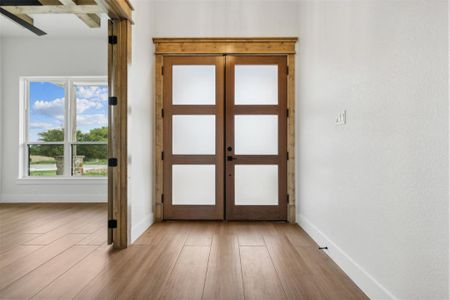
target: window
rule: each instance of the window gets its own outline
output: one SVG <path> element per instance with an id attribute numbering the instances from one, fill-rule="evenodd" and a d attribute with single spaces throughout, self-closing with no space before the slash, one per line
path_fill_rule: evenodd
<path id="1" fill-rule="evenodd" d="M 24 157 L 22 177 L 40 177 L 107 176 L 108 95 L 106 78 L 86 78 L 72 77 L 70 78 L 22 78 L 22 85 L 24 89 L 24 130 L 22 139 L 23 143 Z"/>

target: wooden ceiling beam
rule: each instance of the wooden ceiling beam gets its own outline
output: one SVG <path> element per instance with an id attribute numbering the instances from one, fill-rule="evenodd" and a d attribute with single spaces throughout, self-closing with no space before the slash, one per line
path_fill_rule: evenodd
<path id="1" fill-rule="evenodd" d="M 82 13 L 88 14 L 107 13 L 101 6 L 97 5 L 76 5 L 75 3 L 68 5 L 53 5 L 31 6 L 0 6 L 2 8 L 6 10 L 15 15 L 20 14 L 84 14 Z"/>
<path id="2" fill-rule="evenodd" d="M 32 18 L 25 14 L 14 14 L 5 9 L 1 7 L 0 8 L 0 13 L 23 27 L 40 36 L 45 35 L 46 33 L 33 25 L 33 23 L 34 23 Z"/>
<path id="3" fill-rule="evenodd" d="M 29 15 L 25 14 L 17 14 L 16 16 L 23 20 L 31 25 L 35 24 L 34 23 L 33 17 L 32 19 Z"/>
<path id="4" fill-rule="evenodd" d="M 84 22 L 85 24 L 91 28 L 99 28 L 101 25 L 101 18 L 96 14 L 92 14 L 88 13 L 90 14 L 76 14 L 78 18 Z"/>
<path id="5" fill-rule="evenodd" d="M 128 20 L 132 23 L 133 23 L 132 18 L 132 11 L 134 10 L 128 0 L 95 0 L 97 4 L 107 11 L 108 15 L 111 19 L 118 19 L 116 20 L 124 19 Z"/>
<path id="6" fill-rule="evenodd" d="M 88 26 L 91 28 L 99 28 L 101 24 L 101 20 L 99 16 L 97 14 L 93 13 L 75 13 L 76 16 L 81 20 Z M 70 6 L 74 4 L 79 5 L 81 1 L 83 4 L 87 1 L 69 0 L 59 0 L 59 2 L 65 6 Z M 52 0 L 39 0 L 42 1 L 54 1 Z M 96 2 L 92 3 L 95 4 L 95 3 Z"/>
<path id="7" fill-rule="evenodd" d="M 37 0 L 43 5 L 62 5 L 60 4 L 62 3 L 57 0 Z"/>

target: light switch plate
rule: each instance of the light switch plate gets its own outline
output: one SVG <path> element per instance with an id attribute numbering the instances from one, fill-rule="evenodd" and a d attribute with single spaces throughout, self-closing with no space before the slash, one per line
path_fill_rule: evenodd
<path id="1" fill-rule="evenodd" d="M 346 110 L 342 110 L 344 111 L 339 112 L 336 117 L 335 122 L 336 126 L 342 126 L 346 124 Z"/>

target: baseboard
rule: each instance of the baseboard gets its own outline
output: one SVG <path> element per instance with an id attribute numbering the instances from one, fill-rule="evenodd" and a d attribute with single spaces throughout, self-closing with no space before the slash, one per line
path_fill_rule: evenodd
<path id="1" fill-rule="evenodd" d="M 398 299 L 384 287 L 372 276 L 359 265 L 344 251 L 334 242 L 307 219 L 301 215 L 297 215 L 297 223 L 320 245 L 327 245 L 328 249 L 325 252 L 366 294 L 371 299 L 389 299 L 394 300 Z"/>
<path id="2" fill-rule="evenodd" d="M 154 217 L 153 213 L 150 213 L 138 223 L 131 228 L 130 241 L 131 244 L 135 242 L 153 223 L 154 221 Z"/>
<path id="3" fill-rule="evenodd" d="M 107 202 L 107 196 L 100 194 L 96 195 L 88 194 L 33 194 L 15 194 L 13 195 L 9 194 L 0 194 L 0 203 L 103 203 Z"/>

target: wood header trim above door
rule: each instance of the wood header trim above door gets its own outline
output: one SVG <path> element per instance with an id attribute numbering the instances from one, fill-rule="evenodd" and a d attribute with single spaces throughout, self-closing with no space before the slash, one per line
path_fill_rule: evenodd
<path id="1" fill-rule="evenodd" d="M 264 54 L 268 55 L 279 54 L 295 54 L 295 45 L 298 39 L 295 37 L 275 37 L 271 38 L 154 38 L 153 41 L 155 45 L 155 54 L 169 55 L 172 54 Z"/>

